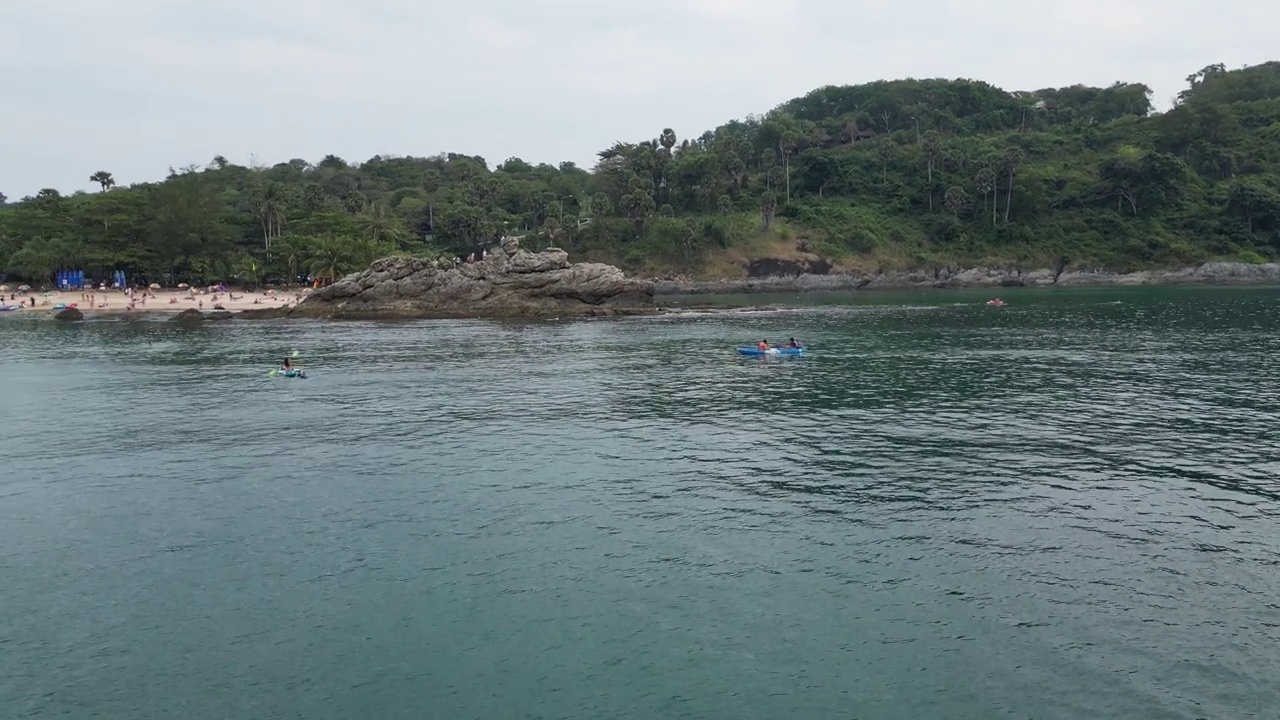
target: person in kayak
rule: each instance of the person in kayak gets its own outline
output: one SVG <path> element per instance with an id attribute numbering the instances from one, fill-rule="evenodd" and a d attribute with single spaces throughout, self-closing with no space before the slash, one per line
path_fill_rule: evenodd
<path id="1" fill-rule="evenodd" d="M 797 340 L 794 337 L 790 338 L 789 347 L 793 349 L 797 349 L 801 347 Z"/>
<path id="2" fill-rule="evenodd" d="M 294 369 L 290 362 L 289 358 L 285 358 L 281 367 L 282 371 L 286 372 L 290 371 Z"/>
<path id="3" fill-rule="evenodd" d="M 767 339 L 763 339 L 758 343 L 757 347 L 759 350 L 764 351 L 768 350 L 768 344 Z"/>

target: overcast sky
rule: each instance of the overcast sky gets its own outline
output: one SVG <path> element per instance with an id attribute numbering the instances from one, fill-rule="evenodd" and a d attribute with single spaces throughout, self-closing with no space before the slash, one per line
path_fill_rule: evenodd
<path id="1" fill-rule="evenodd" d="M 919 0 L 907 2 L 835 0 L 375 0 L 2 0 L 0 31 L 0 191 L 15 199 L 49 186 L 65 192 L 94 187 L 87 177 L 98 169 L 112 172 L 120 185 L 162 179 L 169 165 L 204 164 L 220 153 L 234 162 L 270 164 L 298 157 L 314 162 L 330 152 L 357 163 L 378 154 L 429 155 L 444 151 L 483 155 L 492 166 L 513 155 L 535 163 L 570 160 L 589 167 L 597 151 L 617 140 L 649 139 L 668 125 L 681 137 L 695 136 L 730 119 L 764 111 L 818 86 L 907 77 L 973 77 L 1010 90 L 1134 80 L 1150 84 L 1161 108 L 1185 85 L 1184 77 L 1215 61 L 1232 68 L 1265 61 L 1280 48 L 1274 37 L 1280 6 L 1257 0 L 1038 0 Z"/>

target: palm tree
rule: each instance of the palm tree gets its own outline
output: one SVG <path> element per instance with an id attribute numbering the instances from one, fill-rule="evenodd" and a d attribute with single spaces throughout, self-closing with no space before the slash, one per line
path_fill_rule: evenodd
<path id="1" fill-rule="evenodd" d="M 358 190 L 352 190 L 345 195 L 343 199 L 343 203 L 346 210 L 351 213 L 355 214 L 363 211 L 366 205 L 366 196 Z"/>
<path id="2" fill-rule="evenodd" d="M 304 239 L 291 235 L 283 238 L 274 245 L 275 257 L 286 264 L 289 270 L 289 284 L 297 283 L 298 271 L 300 265 L 306 257 L 307 251 Z"/>
<path id="3" fill-rule="evenodd" d="M 602 192 L 598 192 L 591 198 L 590 209 L 593 217 L 599 219 L 607 216 L 611 209 L 611 204 L 608 195 Z"/>
<path id="4" fill-rule="evenodd" d="M 620 200 L 619 210 L 625 213 L 633 223 L 637 237 L 643 234 L 646 221 L 652 216 L 656 206 L 654 199 L 643 189 L 636 189 L 635 191 L 623 196 Z"/>
<path id="5" fill-rule="evenodd" d="M 101 191 L 104 192 L 116 184 L 110 172 L 104 171 L 98 171 L 89 177 L 91 182 L 98 183 L 101 187 Z"/>
<path id="6" fill-rule="evenodd" d="M 933 170 L 939 153 L 941 148 L 941 136 L 935 130 L 931 130 L 925 133 L 923 140 L 926 152 L 928 190 L 929 210 L 933 211 Z"/>
<path id="7" fill-rule="evenodd" d="M 724 167 L 731 181 L 734 190 L 740 189 L 745 178 L 745 164 L 739 156 L 735 152 L 730 151 L 724 160 Z"/>
<path id="8" fill-rule="evenodd" d="M 790 203 L 790 181 L 789 158 L 798 150 L 800 137 L 795 133 L 789 132 L 784 134 L 780 142 L 779 149 L 782 155 L 784 162 L 785 184 L 786 202 Z"/>
<path id="9" fill-rule="evenodd" d="M 259 221 L 263 230 L 265 250 L 270 251 L 272 240 L 279 237 L 282 233 L 283 222 L 286 212 L 286 198 L 283 190 L 277 183 L 272 183 L 263 187 L 255 188 L 251 193 L 249 202 L 251 210 Z"/>
<path id="10" fill-rule="evenodd" d="M 984 213 L 986 209 L 986 197 L 994 191 L 994 171 L 988 167 L 984 167 L 975 174 L 974 181 L 975 188 L 983 197 L 983 209 Z M 996 219 L 996 210 L 993 198 L 992 217 L 992 222 L 994 227 Z"/>
<path id="11" fill-rule="evenodd" d="M 561 230 L 560 222 L 554 217 L 548 217 L 543 224 L 541 228 L 541 233 L 547 238 L 549 247 L 555 246 L 555 242 Z"/>
<path id="12" fill-rule="evenodd" d="M 956 186 L 952 186 L 946 192 L 944 198 L 944 204 L 953 214 L 953 218 L 957 218 L 959 210 L 968 202 L 968 198 L 963 188 Z"/>
<path id="13" fill-rule="evenodd" d="M 385 204 L 375 201 L 358 220 L 358 225 L 364 238 L 369 241 L 376 244 L 399 242 L 405 236 L 405 231 L 397 219 L 387 209 Z"/>
<path id="14" fill-rule="evenodd" d="M 1024 159 L 1024 155 L 1021 149 L 1017 147 L 1013 147 L 1008 150 L 1002 160 L 1002 168 L 1008 175 L 1008 184 L 1004 217 L 1006 224 L 1009 220 L 1009 215 L 1013 185 L 1015 175 L 1019 172 Z"/>
<path id="15" fill-rule="evenodd" d="M 670 152 L 676 144 L 677 140 L 674 130 L 670 128 L 664 128 L 658 139 L 661 146 Z"/>
<path id="16" fill-rule="evenodd" d="M 261 263 L 258 259 L 250 255 L 246 255 L 241 258 L 237 269 L 237 273 L 251 288 L 255 288 L 260 284 L 263 270 Z"/>
<path id="17" fill-rule="evenodd" d="M 316 212 L 323 208 L 326 202 L 326 196 L 322 186 L 315 182 L 304 185 L 303 192 L 303 199 L 304 205 L 309 212 Z"/>
<path id="18" fill-rule="evenodd" d="M 310 271 L 326 285 L 346 275 L 355 265 L 354 249 L 349 242 L 333 237 L 325 237 L 316 243 L 310 255 Z"/>
<path id="19" fill-rule="evenodd" d="M 771 191 L 766 191 L 761 198 L 761 217 L 763 229 L 767 230 L 770 228 L 775 216 L 777 208 L 777 197 L 775 193 Z"/>
<path id="20" fill-rule="evenodd" d="M 882 163 L 882 182 L 887 184 L 887 170 L 888 164 L 896 158 L 897 154 L 896 147 L 890 139 L 886 136 L 880 143 L 877 149 L 877 154 Z"/>

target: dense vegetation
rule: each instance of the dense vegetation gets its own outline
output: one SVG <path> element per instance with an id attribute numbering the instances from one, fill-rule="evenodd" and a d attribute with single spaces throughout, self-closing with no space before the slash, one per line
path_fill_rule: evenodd
<path id="1" fill-rule="evenodd" d="M 577 257 L 612 261 L 635 271 L 716 274 L 753 255 L 815 252 L 843 264 L 902 267 L 986 263 L 1100 265 L 1114 268 L 1191 263 L 1218 257 L 1257 262 L 1280 255 L 1280 62 L 1232 71 L 1213 65 L 1194 74 L 1172 110 L 1153 114 L 1149 89 L 1141 83 L 1010 92 L 971 80 L 907 80 L 818 89 L 760 116 L 731 122 L 690 140 L 664 129 L 656 139 L 608 147 L 590 172 L 569 163 L 533 166 L 513 157 L 491 170 L 482 158 L 451 153 L 429 158 L 377 156 L 357 166 L 330 155 L 314 165 L 298 159 L 267 168 L 247 168 L 216 157 L 209 166 L 175 169 L 162 181 L 117 188 L 109 172 L 92 173 L 102 191 L 64 196 L 52 188 L 0 207 L 0 260 L 9 276 L 41 282 L 62 266 L 100 275 L 118 267 L 137 277 L 165 281 L 338 276 L 380 255 L 396 252 L 455 256 L 489 244 L 505 234 L 528 236 L 525 244 L 557 244 Z"/>

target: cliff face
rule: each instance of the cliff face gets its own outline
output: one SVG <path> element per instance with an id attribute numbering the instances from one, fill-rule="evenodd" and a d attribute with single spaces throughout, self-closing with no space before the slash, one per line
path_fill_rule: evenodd
<path id="1" fill-rule="evenodd" d="M 357 319 L 386 318 L 552 317 L 639 314 L 654 312 L 654 283 L 627 277 L 616 267 L 598 263 L 570 263 L 566 252 L 555 248 L 536 253 L 521 250 L 515 242 L 509 242 L 500 250 L 475 263 L 443 268 L 431 260 L 397 257 L 376 260 L 367 270 L 349 275 L 313 293 L 287 314 L 291 317 L 324 317 Z"/>

